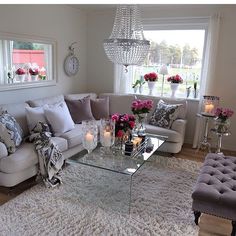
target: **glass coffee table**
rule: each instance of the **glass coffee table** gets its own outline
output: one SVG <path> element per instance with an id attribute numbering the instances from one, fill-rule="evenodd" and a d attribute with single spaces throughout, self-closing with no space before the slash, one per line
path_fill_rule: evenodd
<path id="1" fill-rule="evenodd" d="M 88 155 L 86 149 L 80 152 L 69 158 L 66 162 L 70 164 L 80 164 L 101 169 L 104 170 L 109 171 L 128 176 L 129 178 L 129 211 L 130 213 L 132 190 L 132 182 L 134 174 L 144 165 L 158 148 L 164 143 L 167 138 L 168 137 L 151 134 L 146 134 L 146 139 L 142 146 L 139 150 L 133 152 L 131 156 L 124 155 L 124 151 L 120 150 L 121 151 L 112 151 L 108 153 L 106 151 L 105 153 L 101 151 L 101 146 L 99 145 L 94 149 L 92 153 Z"/>

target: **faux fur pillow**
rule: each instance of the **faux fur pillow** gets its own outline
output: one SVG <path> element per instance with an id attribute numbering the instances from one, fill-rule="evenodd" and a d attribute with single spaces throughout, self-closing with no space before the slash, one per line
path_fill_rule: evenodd
<path id="1" fill-rule="evenodd" d="M 13 116 L 7 113 L 2 113 L 0 116 L 0 141 L 5 144 L 5 145 L 7 149 L 8 153 L 13 153 L 15 152 L 17 147 L 21 144 L 23 136 L 23 132 L 20 126 Z"/>

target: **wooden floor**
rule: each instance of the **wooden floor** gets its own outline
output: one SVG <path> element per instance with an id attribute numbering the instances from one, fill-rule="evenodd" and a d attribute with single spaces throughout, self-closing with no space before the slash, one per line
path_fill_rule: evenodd
<path id="1" fill-rule="evenodd" d="M 200 219 L 199 228 L 200 228 L 199 235 L 202 236 L 226 236 L 230 235 L 231 229 L 231 222 L 227 220 L 212 216 L 204 214 L 203 214 Z M 13 198 L 17 196 L 24 191 L 28 189 L 36 184 L 34 178 L 32 178 L 20 184 L 12 189 L 1 187 L 0 188 L 0 205 L 1 205 Z M 187 145 L 184 145 L 180 153 L 173 155 L 177 158 L 179 158 L 186 159 L 201 162 L 203 162 L 207 152 L 202 150 L 198 151 L 196 149 L 192 149 L 191 146 L 186 144 Z M 225 155 L 229 155 L 236 156 L 236 152 L 235 151 L 231 151 L 223 150 L 223 151 Z"/>

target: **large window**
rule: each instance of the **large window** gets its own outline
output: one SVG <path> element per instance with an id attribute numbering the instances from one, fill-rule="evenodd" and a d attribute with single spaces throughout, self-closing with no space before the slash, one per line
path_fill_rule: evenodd
<path id="1" fill-rule="evenodd" d="M 144 81 L 144 75 L 148 73 L 154 72 L 158 74 L 158 80 L 155 85 L 152 95 L 156 96 L 171 97 L 171 88 L 170 84 L 167 80 L 168 77 L 178 75 L 183 79 L 183 83 L 179 84 L 178 89 L 175 96 L 181 98 L 199 98 L 199 91 L 202 85 L 202 71 L 204 63 L 204 56 L 207 27 L 206 21 L 199 20 L 201 23 L 194 23 L 190 20 L 184 19 L 179 22 L 175 23 L 173 19 L 166 22 L 163 19 L 161 24 L 146 24 L 144 27 L 144 35 L 146 39 L 150 40 L 151 44 L 149 52 L 142 66 L 130 66 L 128 75 L 124 75 L 124 73 L 117 73 L 117 76 L 126 77 L 125 79 L 120 78 L 120 88 L 117 92 L 125 92 L 132 93 L 137 90 L 133 88 L 133 84 L 141 84 L 136 82 L 139 81 L 144 82 L 142 88 L 141 94 L 149 94 L 150 92 L 148 87 L 148 83 Z M 168 71 L 168 74 L 162 74 L 161 68 L 167 67 Z M 124 86 L 124 81 L 127 81 L 126 86 Z M 123 68 L 118 67 L 118 71 Z M 136 93 L 140 93 L 138 89 Z"/>
<path id="2" fill-rule="evenodd" d="M 12 35 L 0 33 L 0 90 L 10 89 L 14 89 L 27 87 L 42 86 L 52 84 L 55 80 L 55 43 L 45 40 L 34 38 L 27 38 L 17 35 Z"/>

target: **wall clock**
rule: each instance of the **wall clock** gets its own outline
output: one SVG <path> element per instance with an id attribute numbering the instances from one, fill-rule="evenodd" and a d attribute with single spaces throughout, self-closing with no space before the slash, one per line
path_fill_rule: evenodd
<path id="1" fill-rule="evenodd" d="M 64 63 L 64 67 L 65 73 L 69 76 L 73 76 L 77 74 L 79 69 L 79 60 L 75 54 L 74 55 L 74 51 L 73 44 L 77 43 L 75 42 L 73 43 L 69 46 L 69 54 L 65 59 Z"/>

